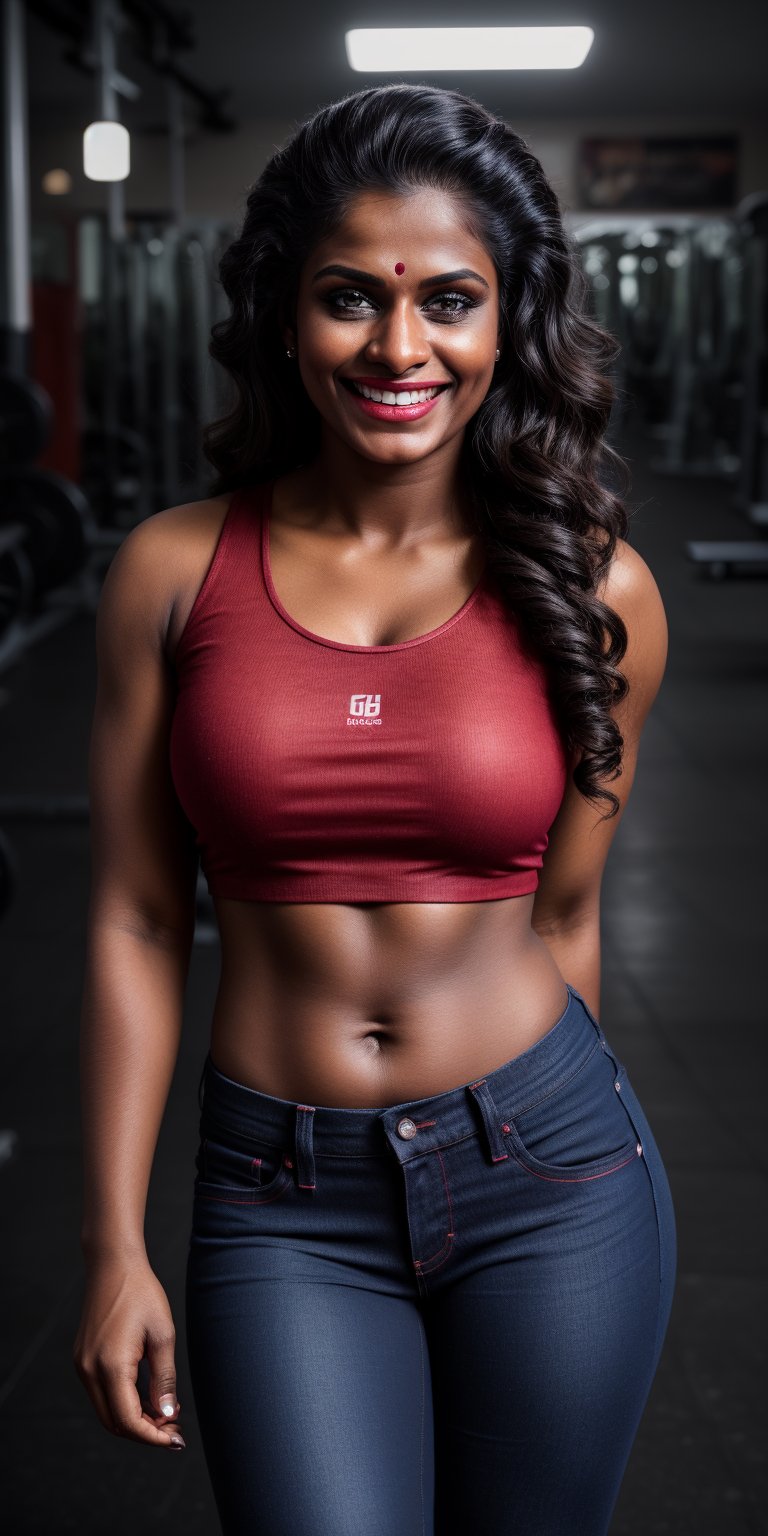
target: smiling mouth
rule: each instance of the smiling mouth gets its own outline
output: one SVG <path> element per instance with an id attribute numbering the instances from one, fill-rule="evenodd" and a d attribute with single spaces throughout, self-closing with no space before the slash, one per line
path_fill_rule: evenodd
<path id="1" fill-rule="evenodd" d="M 401 386 L 396 389 L 387 389 L 384 385 L 379 389 L 358 383 L 346 378 L 341 380 L 348 390 L 376 403 L 403 407 L 423 403 L 433 399 L 446 389 L 450 387 L 449 383 L 422 389 L 415 386 L 409 389 Z"/>

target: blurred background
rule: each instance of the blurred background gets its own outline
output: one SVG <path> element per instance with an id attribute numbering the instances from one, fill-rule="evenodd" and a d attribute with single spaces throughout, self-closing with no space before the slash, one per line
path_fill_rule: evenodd
<path id="1" fill-rule="evenodd" d="M 374 83 L 417 79 L 471 93 L 524 136 L 552 182 L 589 278 L 592 311 L 621 341 L 609 438 L 632 468 L 630 540 L 653 569 L 671 629 L 667 672 L 643 736 L 635 788 L 612 847 L 604 881 L 602 1024 L 631 1074 L 665 1158 L 678 1214 L 678 1284 L 667 1341 L 615 1511 L 612 1536 L 745 1536 L 768 1531 L 764 1411 L 767 1158 L 763 1139 L 765 1047 L 766 692 L 768 561 L 768 10 L 756 0 L 573 0 L 570 6 L 411 4 L 396 10 L 363 0 L 261 7 L 242 0 L 175 4 L 2 0 L 3 138 L 0 346 L 0 1421 L 3 1503 L 10 1533 L 180 1532 L 214 1536 L 219 1529 L 196 1427 L 184 1353 L 183 1284 L 197 1129 L 197 1086 L 218 979 L 218 937 L 202 879 L 183 1041 L 151 1181 L 147 1250 L 174 1308 L 185 1455 L 169 1457 L 111 1437 L 99 1424 L 70 1361 L 81 1305 L 78 1035 L 89 877 L 86 764 L 95 679 L 94 614 L 105 569 L 128 529 L 154 511 L 207 494 L 200 428 L 221 410 L 223 382 L 206 352 L 211 324 L 224 312 L 216 261 L 237 228 L 250 183 L 299 122 L 329 100 Z M 593 42 L 579 68 L 359 72 L 351 67 L 344 42 L 350 27 L 469 26 L 589 25 Z"/>

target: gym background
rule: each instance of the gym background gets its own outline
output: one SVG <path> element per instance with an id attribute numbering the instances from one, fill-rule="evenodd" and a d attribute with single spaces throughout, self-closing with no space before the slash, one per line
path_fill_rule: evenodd
<path id="1" fill-rule="evenodd" d="M 343 39 L 347 27 L 393 25 L 389 10 L 363 1 L 257 7 L 240 0 L 173 4 L 3 1 L 3 185 L 0 395 L 0 918 L 2 1025 L 0 1032 L 0 1441 L 2 1502 L 9 1533 L 215 1533 L 219 1530 L 195 1425 L 183 1345 L 183 1278 L 197 1122 L 197 1080 L 218 977 L 218 942 L 202 881 L 184 1037 L 149 1190 L 148 1252 L 173 1305 L 187 1453 L 176 1459 L 112 1437 L 100 1426 L 71 1365 L 83 1283 L 79 1236 L 78 1029 L 89 877 L 86 761 L 95 680 L 94 613 L 105 569 L 128 529 L 153 511 L 206 494 L 200 427 L 219 411 L 221 384 L 205 346 L 222 306 L 216 258 L 233 233 L 250 183 L 297 122 L 327 101 L 368 84 L 404 77 L 460 88 L 506 117 L 544 163 L 581 251 L 595 312 L 622 342 L 610 439 L 632 464 L 632 540 L 657 577 L 671 626 L 668 669 L 642 741 L 638 777 L 605 872 L 602 1011 L 653 1124 L 672 1182 L 679 1224 L 679 1281 L 666 1345 L 616 1508 L 612 1536 L 742 1536 L 766 1530 L 765 1391 L 766 1156 L 762 1073 L 765 1067 L 766 581 L 768 574 L 768 105 L 765 92 L 768 10 L 750 0 L 703 6 L 700 0 L 594 0 L 553 8 L 552 22 L 589 23 L 595 40 L 582 66 L 568 70 L 361 74 L 350 68 Z M 105 183 L 84 174 L 84 131 L 94 121 L 123 123 L 130 140 L 130 174 Z M 462 6 L 410 4 L 407 25 L 466 25 Z M 530 24 L 531 9 L 487 0 L 482 24 Z"/>

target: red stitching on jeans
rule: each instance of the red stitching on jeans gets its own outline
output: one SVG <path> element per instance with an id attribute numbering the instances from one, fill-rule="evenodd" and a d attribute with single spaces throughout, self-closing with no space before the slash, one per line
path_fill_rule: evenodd
<path id="1" fill-rule="evenodd" d="M 449 1218 L 453 1224 L 453 1214 L 451 1197 L 446 1175 L 445 1170 L 444 1161 L 441 1152 L 437 1148 L 437 1155 L 440 1161 L 441 1171 L 448 1201 L 449 1213 Z M 449 1232 L 449 1236 L 454 1235 Z"/>
<path id="2" fill-rule="evenodd" d="M 420 1261 L 415 1261 L 415 1266 L 417 1273 L 417 1278 L 422 1279 L 425 1275 L 428 1277 L 435 1273 L 447 1261 L 451 1254 L 452 1250 L 452 1240 L 455 1236 L 455 1233 L 449 1233 L 447 1243 L 447 1250 L 439 1263 L 432 1264 L 431 1268 L 425 1271 Z M 442 1252 L 441 1248 L 438 1252 Z"/>
<path id="3" fill-rule="evenodd" d="M 418 1271 L 423 1271 L 424 1265 L 431 1264 L 445 1249 L 447 1244 L 449 1248 L 455 1235 L 454 1231 L 450 1230 L 440 1249 L 426 1260 L 413 1262 Z M 440 1162 L 441 1172 L 446 1193 L 449 1211 L 449 1219 L 453 1227 L 453 1214 L 451 1196 L 446 1176 L 444 1162 L 440 1150 L 436 1148 L 436 1154 Z M 441 1267 L 435 1264 L 435 1268 Z"/>
<path id="4" fill-rule="evenodd" d="M 418 1122 L 413 1122 L 418 1128 L 422 1128 L 437 1124 L 436 1120 L 430 1120 L 432 1121 Z"/>
<path id="5" fill-rule="evenodd" d="M 566 1179 L 540 1173 L 516 1156 L 513 1151 L 512 1155 L 524 1170 L 541 1179 L 551 1182 L 585 1182 L 605 1176 L 625 1166 L 638 1155 L 636 1150 L 631 1156 L 620 1163 L 602 1171 L 591 1175 L 578 1176 L 570 1179 Z"/>

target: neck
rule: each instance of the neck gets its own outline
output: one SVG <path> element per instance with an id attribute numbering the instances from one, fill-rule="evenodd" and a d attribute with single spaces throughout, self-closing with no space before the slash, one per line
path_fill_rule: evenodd
<path id="1" fill-rule="evenodd" d="M 319 455 L 311 465 L 297 472 L 296 492 L 320 511 L 324 520 L 358 538 L 384 536 L 394 546 L 428 538 L 465 537 L 473 531 L 469 510 L 469 498 L 460 463 L 462 439 L 458 437 L 423 459 L 408 463 L 383 463 L 363 458 L 337 438 L 324 440 Z"/>

